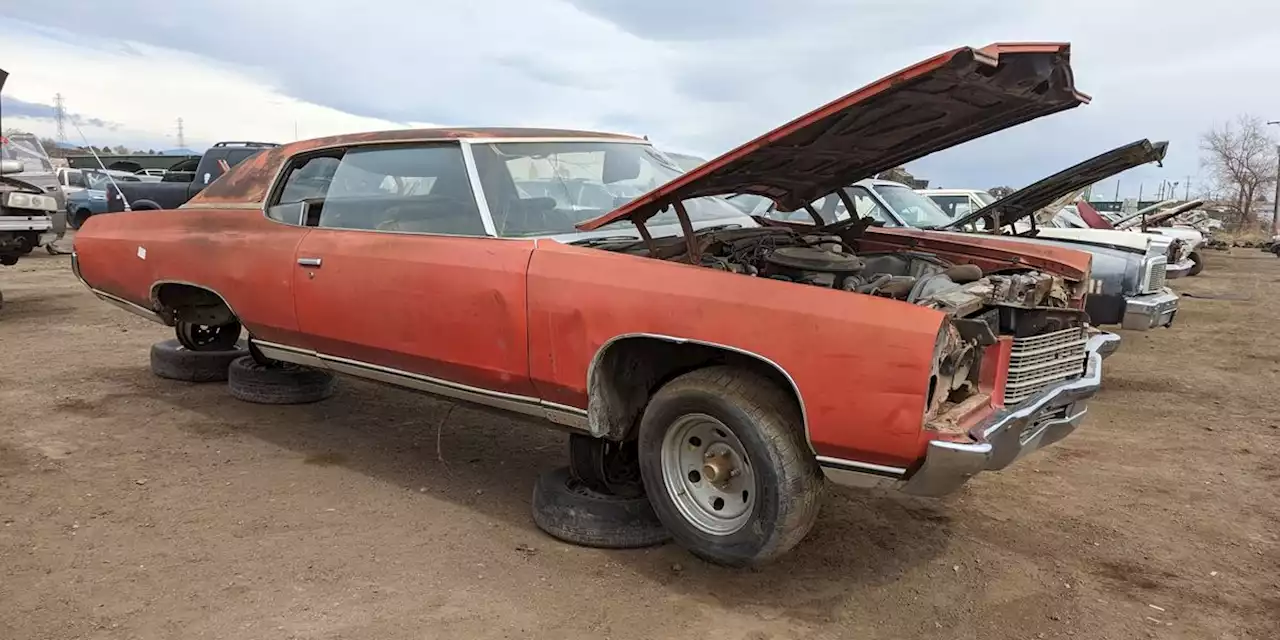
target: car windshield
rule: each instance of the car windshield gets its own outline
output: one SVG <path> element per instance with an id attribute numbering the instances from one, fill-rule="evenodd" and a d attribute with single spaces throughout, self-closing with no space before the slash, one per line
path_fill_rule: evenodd
<path id="1" fill-rule="evenodd" d="M 598 217 L 623 205 L 680 175 L 681 171 L 671 160 L 648 145 L 633 143 L 556 141 L 477 144 L 472 147 L 482 188 L 498 234 L 507 237 L 572 234 L 577 232 L 575 224 Z M 720 197 L 702 197 L 684 201 L 684 205 L 692 222 L 736 218 L 735 222 L 749 224 L 740 211 Z M 651 227 L 674 224 L 678 221 L 673 209 L 669 208 L 648 219 Z"/>
<path id="2" fill-rule="evenodd" d="M 107 175 L 100 171 L 96 170 L 87 170 L 83 172 L 86 188 L 93 190 L 105 190 L 110 181 Z M 112 174 L 111 178 L 118 182 L 137 182 L 141 180 L 137 177 L 132 175 L 122 174 Z"/>
<path id="3" fill-rule="evenodd" d="M 24 172 L 53 172 L 54 169 L 47 155 L 36 138 L 28 135 L 15 135 L 5 138 L 0 136 L 0 158 L 10 160 L 16 160 L 22 163 L 24 167 Z"/>
<path id="4" fill-rule="evenodd" d="M 942 227 L 950 223 L 952 219 L 930 199 L 917 193 L 904 185 L 893 185 L 879 184 L 872 187 L 876 192 L 908 226 L 922 228 Z"/>
<path id="5" fill-rule="evenodd" d="M 995 198 L 985 191 L 976 191 L 975 194 L 978 200 L 983 203 L 984 206 L 989 205 L 995 202 L 997 198 Z"/>

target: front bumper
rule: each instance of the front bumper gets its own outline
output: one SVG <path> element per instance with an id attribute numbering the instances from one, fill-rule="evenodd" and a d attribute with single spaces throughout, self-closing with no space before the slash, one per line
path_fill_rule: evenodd
<path id="1" fill-rule="evenodd" d="M 1082 421 L 1087 411 L 1085 400 L 1095 395 L 1102 385 L 1102 361 L 1119 346 L 1120 336 L 1100 332 L 1087 342 L 1087 364 L 1085 374 L 1080 378 L 1058 384 L 1015 406 L 1002 409 L 970 431 L 974 441 L 970 443 L 935 441 L 930 443 L 924 462 L 900 487 L 903 492 L 923 496 L 941 496 L 953 492 L 978 473 L 1003 469 L 1025 455 L 1056 442 L 1070 434 Z"/>
<path id="2" fill-rule="evenodd" d="M 1166 266 L 1165 275 L 1167 279 L 1175 279 L 1184 277 L 1189 275 L 1195 264 L 1192 260 L 1188 258 L 1174 264 L 1170 264 Z"/>
<path id="3" fill-rule="evenodd" d="M 0 231 L 23 232 L 46 232 L 54 230 L 55 223 L 52 213 L 12 214 L 12 210 L 6 210 L 4 214 L 0 216 Z"/>
<path id="4" fill-rule="evenodd" d="M 1125 298 L 1125 311 L 1121 325 L 1122 329 L 1135 330 L 1148 330 L 1153 328 L 1171 326 L 1178 309 L 1179 296 L 1166 287 L 1161 292 L 1139 296 Z"/>

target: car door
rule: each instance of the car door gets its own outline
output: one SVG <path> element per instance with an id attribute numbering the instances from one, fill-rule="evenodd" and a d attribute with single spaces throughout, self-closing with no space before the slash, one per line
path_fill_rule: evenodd
<path id="1" fill-rule="evenodd" d="M 301 198 L 309 190 L 284 188 L 281 196 L 282 216 L 297 215 L 311 230 L 297 248 L 294 302 L 307 347 L 332 369 L 438 392 L 442 386 L 524 396 L 533 394 L 528 371 L 525 277 L 533 246 L 532 240 L 504 240 L 487 236 L 458 143 L 406 145 L 375 145 L 328 151 L 294 162 L 299 183 L 326 184 L 323 198 Z"/>

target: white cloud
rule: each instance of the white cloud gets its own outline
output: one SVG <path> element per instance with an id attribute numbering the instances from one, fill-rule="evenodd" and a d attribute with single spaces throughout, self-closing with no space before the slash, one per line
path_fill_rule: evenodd
<path id="1" fill-rule="evenodd" d="M 26 29 L 23 23 L 0 24 L 0 58 L 12 75 L 4 88 L 7 97 L 50 105 L 55 94 L 62 93 L 67 111 L 102 120 L 117 126 L 80 126 L 93 145 L 121 143 L 158 148 L 177 146 L 177 118 L 182 118 L 187 146 L 201 148 L 219 140 L 246 140 L 293 141 L 296 122 L 298 137 L 307 138 L 346 132 L 400 128 L 408 124 L 351 114 L 284 95 L 262 80 L 254 70 L 221 63 L 199 55 L 131 41 L 118 41 L 108 48 L 93 48 L 69 42 L 75 35 L 68 33 L 65 39 L 52 38 L 48 30 Z M 57 128 L 52 120 L 27 117 L 5 118 L 5 126 L 27 129 L 51 137 Z M 81 142 L 73 127 L 67 126 L 69 142 Z"/>

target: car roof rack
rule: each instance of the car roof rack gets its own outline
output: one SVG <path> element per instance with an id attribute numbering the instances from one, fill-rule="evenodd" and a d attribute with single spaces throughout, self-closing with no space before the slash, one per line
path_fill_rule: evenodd
<path id="1" fill-rule="evenodd" d="M 276 143 L 257 142 L 249 141 L 225 141 L 221 142 L 218 142 L 213 145 L 214 148 L 233 147 L 273 147 L 280 146 Z"/>

